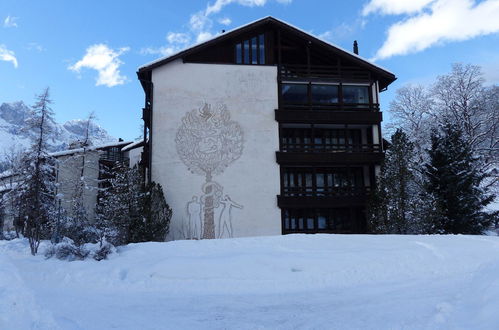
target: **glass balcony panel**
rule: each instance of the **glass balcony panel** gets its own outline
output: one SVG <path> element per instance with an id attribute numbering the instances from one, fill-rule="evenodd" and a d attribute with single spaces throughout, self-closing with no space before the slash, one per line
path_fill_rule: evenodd
<path id="1" fill-rule="evenodd" d="M 282 102 L 290 104 L 308 104 L 308 85 L 304 84 L 282 84 Z"/>
<path id="2" fill-rule="evenodd" d="M 311 88 L 312 104 L 317 105 L 329 105 L 338 103 L 338 85 L 322 85 L 312 84 Z"/>
<path id="3" fill-rule="evenodd" d="M 343 99 L 344 103 L 351 104 L 369 104 L 369 87 L 367 86 L 357 86 L 345 85 L 342 87 L 343 93 Z"/>

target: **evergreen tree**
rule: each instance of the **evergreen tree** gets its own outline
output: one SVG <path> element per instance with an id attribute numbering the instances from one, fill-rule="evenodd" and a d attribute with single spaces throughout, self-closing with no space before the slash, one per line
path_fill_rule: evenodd
<path id="1" fill-rule="evenodd" d="M 97 212 L 97 226 L 102 241 L 105 239 L 116 245 L 150 241 L 164 241 L 165 237 L 168 232 L 172 211 L 165 200 L 162 188 L 159 184 L 153 183 L 149 184 L 144 188 L 143 176 L 137 167 L 129 168 L 123 164 L 117 164 L 112 171 L 114 177 L 109 180 L 109 186 L 102 191 Z"/>
<path id="2" fill-rule="evenodd" d="M 131 232 L 136 224 L 140 222 L 142 218 L 142 208 L 141 206 L 143 198 L 142 182 L 140 173 L 136 167 L 129 169 L 126 164 L 116 163 L 112 171 L 114 177 L 109 180 L 110 185 L 102 193 L 99 210 L 99 227 L 106 231 L 108 236 L 109 241 L 116 245 L 128 244 L 131 240 Z"/>
<path id="3" fill-rule="evenodd" d="M 28 123 L 30 128 L 35 130 L 36 134 L 33 138 L 33 143 L 29 151 L 22 158 L 21 167 L 19 173 L 22 180 L 20 183 L 20 188 L 17 195 L 18 199 L 17 206 L 19 210 L 24 229 L 24 235 L 28 237 L 31 252 L 34 256 L 37 252 L 40 241 L 43 236 L 47 236 L 50 229 L 50 224 L 55 212 L 55 176 L 54 161 L 49 155 L 47 151 L 47 142 L 52 126 L 51 127 L 53 113 L 50 107 L 51 101 L 49 95 L 49 88 L 46 88 L 41 94 L 37 96 L 37 101 L 33 107 L 31 117 Z"/>
<path id="4" fill-rule="evenodd" d="M 434 130 L 431 135 L 431 148 L 429 152 L 429 162 L 425 166 L 427 181 L 425 185 L 426 192 L 434 200 L 434 207 L 431 211 L 433 232 L 455 234 L 482 234 L 491 221 L 491 216 L 484 211 L 484 207 L 493 201 L 494 196 L 489 194 L 485 188 L 481 187 L 481 183 L 485 179 L 485 175 L 479 173 L 476 164 L 477 159 L 472 154 L 471 146 L 465 142 L 462 131 L 458 125 L 447 122 L 438 130 Z"/>
<path id="5" fill-rule="evenodd" d="M 422 225 L 417 214 L 417 209 L 420 204 L 418 199 L 419 187 L 416 182 L 416 176 L 414 172 L 414 162 L 415 156 L 413 143 L 409 141 L 408 137 L 402 130 L 398 129 L 391 137 L 391 145 L 386 152 L 385 157 L 378 180 L 378 184 L 370 202 L 369 222 L 372 231 L 379 233 L 404 234 L 413 233 L 418 233 L 422 231 Z"/>
<path id="6" fill-rule="evenodd" d="M 169 229 L 169 225 L 172 213 L 172 210 L 166 202 L 162 187 L 158 184 L 154 182 L 147 185 L 145 192 L 142 196 L 142 199 L 140 205 L 143 211 L 141 212 L 142 217 L 135 218 L 138 222 L 133 223 L 130 229 L 130 242 L 163 241 L 164 241 Z"/>

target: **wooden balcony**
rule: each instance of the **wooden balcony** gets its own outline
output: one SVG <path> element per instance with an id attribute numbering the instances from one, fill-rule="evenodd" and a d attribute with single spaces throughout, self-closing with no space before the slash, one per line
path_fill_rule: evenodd
<path id="1" fill-rule="evenodd" d="M 288 143 L 282 142 L 281 147 L 282 152 L 314 153 L 377 153 L 382 152 L 381 145 L 379 144 L 348 144 L 326 143 L 328 142 L 320 143 Z M 321 138 L 321 142 L 324 140 Z"/>
<path id="2" fill-rule="evenodd" d="M 324 187 L 320 188 L 304 187 L 282 187 L 282 194 L 277 196 L 277 200 L 279 208 L 300 208 L 304 207 L 309 208 L 323 208 L 346 207 L 350 207 L 365 206 L 371 190 L 370 187 Z"/>
<path id="3" fill-rule="evenodd" d="M 283 64 L 278 67 L 278 74 L 281 80 L 291 81 L 296 80 L 300 81 L 306 79 L 310 81 L 318 80 L 319 81 L 330 81 L 339 82 L 343 81 L 356 82 L 354 81 L 364 82 L 372 80 L 370 72 L 360 67 L 346 66 L 333 66 L 313 65 Z"/>
<path id="4" fill-rule="evenodd" d="M 336 124 L 349 124 L 353 125 L 360 124 L 380 124 L 382 120 L 382 113 L 378 111 L 367 110 L 341 111 L 328 110 L 313 108 L 312 110 L 308 109 L 300 109 L 284 108 L 284 109 L 275 109 L 275 120 L 279 122 L 288 123 L 313 123 Z"/>
<path id="5" fill-rule="evenodd" d="M 366 164 L 380 164 L 384 158 L 384 154 L 381 152 L 309 152 L 278 152 L 276 154 L 276 160 L 278 164 L 283 165 L 305 165 L 303 164 L 321 166 L 328 165 L 340 165 L 355 164 L 359 165 Z"/>

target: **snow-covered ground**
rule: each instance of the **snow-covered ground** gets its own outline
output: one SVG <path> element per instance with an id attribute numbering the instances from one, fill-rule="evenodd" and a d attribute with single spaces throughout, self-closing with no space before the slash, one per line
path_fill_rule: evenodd
<path id="1" fill-rule="evenodd" d="M 275 237 L 135 244 L 122 248 L 108 260 L 99 262 L 92 260 L 68 262 L 31 256 L 24 240 L 0 241 L 0 329 L 499 329 L 499 237 L 475 236 L 424 236 L 290 235 Z"/>

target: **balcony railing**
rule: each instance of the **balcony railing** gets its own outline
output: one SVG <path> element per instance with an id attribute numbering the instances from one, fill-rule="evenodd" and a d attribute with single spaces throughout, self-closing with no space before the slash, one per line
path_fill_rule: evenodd
<path id="1" fill-rule="evenodd" d="M 120 152 L 105 152 L 100 155 L 100 160 L 104 161 L 115 162 L 128 162 L 129 160 L 129 158 L 124 156 L 124 153 Z"/>
<path id="2" fill-rule="evenodd" d="M 283 143 L 281 150 L 283 152 L 299 152 L 322 153 L 336 153 L 334 152 L 343 153 L 345 152 L 352 153 L 356 152 L 361 153 L 363 152 L 368 153 L 377 152 L 381 152 L 381 144 L 342 144 L 324 143 L 320 144 L 308 143 Z"/>
<path id="3" fill-rule="evenodd" d="M 287 103 L 283 102 L 281 108 L 287 110 L 306 110 L 319 111 L 323 110 L 334 111 L 376 111 L 374 112 L 380 111 L 380 105 L 377 103 L 370 104 L 368 103 L 343 103 L 321 104 L 299 104 Z"/>
<path id="4" fill-rule="evenodd" d="M 369 81 L 371 77 L 369 72 L 361 68 L 350 66 L 334 66 L 312 65 L 284 64 L 279 66 L 278 73 L 282 80 L 291 80 L 307 78 L 308 79 L 333 80 L 338 81 L 347 79 L 351 81 Z"/>
<path id="5" fill-rule="evenodd" d="M 308 187 L 283 187 L 282 195 L 280 196 L 287 197 L 365 197 L 370 193 L 371 189 L 370 187 Z"/>

